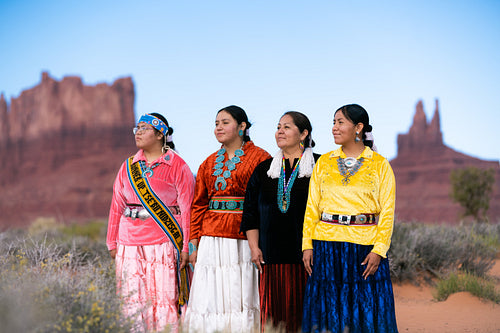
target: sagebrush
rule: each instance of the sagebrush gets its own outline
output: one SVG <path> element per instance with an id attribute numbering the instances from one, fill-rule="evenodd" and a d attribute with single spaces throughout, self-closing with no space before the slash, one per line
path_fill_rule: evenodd
<path id="1" fill-rule="evenodd" d="M 122 316 L 120 300 L 116 296 L 114 265 L 105 246 L 105 221 L 96 221 L 83 225 L 62 226 L 49 219 L 40 219 L 27 230 L 11 229 L 0 234 L 0 314 L 1 332 L 129 332 L 136 323 Z M 432 226 L 414 223 L 396 223 L 389 255 L 392 278 L 396 281 L 413 281 L 423 275 L 446 278 L 451 272 L 463 272 L 484 277 L 491 267 L 499 249 L 500 225 L 486 223 L 455 226 Z M 279 332 L 280 328 L 266 328 L 266 332 Z"/>

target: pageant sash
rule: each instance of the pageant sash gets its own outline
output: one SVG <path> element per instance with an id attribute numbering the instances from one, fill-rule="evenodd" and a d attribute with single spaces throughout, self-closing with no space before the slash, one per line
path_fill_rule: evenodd
<path id="1" fill-rule="evenodd" d="M 187 304 L 189 293 L 189 284 L 187 272 L 187 267 L 179 271 L 179 265 L 183 244 L 183 236 L 181 227 L 169 209 L 154 192 L 149 183 L 146 177 L 142 177 L 142 171 L 140 163 L 133 163 L 133 156 L 128 159 L 127 166 L 127 174 L 131 185 L 137 195 L 143 206 L 150 214 L 153 219 L 169 238 L 173 244 L 178 254 L 178 259 L 177 263 L 179 284 L 179 305 Z"/>

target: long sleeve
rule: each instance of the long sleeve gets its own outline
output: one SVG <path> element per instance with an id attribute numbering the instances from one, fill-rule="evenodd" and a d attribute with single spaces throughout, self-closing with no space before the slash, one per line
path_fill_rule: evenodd
<path id="1" fill-rule="evenodd" d="M 320 198 L 321 200 L 320 177 L 320 173 L 321 171 L 319 165 L 320 165 L 321 157 L 320 158 L 313 170 L 309 184 L 308 196 L 305 214 L 304 219 L 303 234 L 302 245 L 302 250 L 313 249 L 312 242 L 315 227 L 319 220 L 320 220 L 321 212 L 319 208 Z"/>
<path id="2" fill-rule="evenodd" d="M 110 209 L 108 221 L 107 236 L 106 243 L 109 251 L 117 248 L 117 244 L 119 229 L 120 219 L 123 213 L 124 207 L 126 202 L 123 191 L 123 176 L 125 168 L 125 163 L 123 163 L 115 179 L 113 187 L 113 194 Z"/>
<path id="3" fill-rule="evenodd" d="M 194 188 L 195 184 L 193 175 L 187 164 L 183 163 L 176 172 L 175 183 L 176 188 L 177 192 L 177 200 L 181 213 L 181 220 L 180 222 L 183 233 L 184 242 L 182 252 L 188 252 L 188 245 L 190 234 L 190 228 L 191 206 L 193 201 L 194 193 Z"/>
<path id="4" fill-rule="evenodd" d="M 254 171 L 247 185 L 245 196 L 243 213 L 242 220 L 240 228 L 240 232 L 245 233 L 247 230 L 258 229 L 260 228 L 260 217 L 258 203 L 259 205 L 259 196 L 261 184 L 260 183 L 260 175 L 261 163 Z"/>
<path id="5" fill-rule="evenodd" d="M 216 157 L 216 153 L 211 154 L 200 166 L 197 175 L 195 193 L 191 214 L 191 239 L 198 239 L 203 236 L 222 237 L 240 239 L 244 239 L 247 237 L 240 233 L 240 229 L 242 214 L 241 210 L 236 212 L 224 212 L 208 208 L 211 200 L 231 197 L 244 199 L 248 181 L 257 165 L 271 156 L 268 153 L 255 145 L 250 141 L 243 146 L 244 155 L 240 156 L 240 160 L 230 172 L 230 176 L 225 179 L 226 183 L 226 187 L 215 186 L 217 177 L 213 175 Z"/>
<path id="6" fill-rule="evenodd" d="M 137 246 L 159 244 L 170 240 L 168 236 L 152 217 L 143 220 L 123 216 L 126 206 L 141 210 L 142 203 L 132 186 L 127 174 L 127 161 L 125 161 L 120 168 L 113 187 L 113 196 L 109 214 L 107 238 L 106 243 L 109 250 L 116 249 L 117 243 L 129 246 Z M 179 206 L 180 214 L 173 212 L 185 239 L 189 239 L 191 205 L 194 193 L 194 181 L 193 176 L 188 166 L 182 158 L 172 150 L 170 150 L 153 162 L 153 171 L 148 180 L 152 190 L 166 206 Z M 133 158 L 132 164 L 147 160 L 141 149 Z M 184 240 L 183 251 L 188 251 L 188 242 Z"/>
<path id="7" fill-rule="evenodd" d="M 395 197 L 395 179 L 393 171 L 388 161 L 385 158 L 380 164 L 379 176 L 380 182 L 379 186 L 380 190 L 379 197 L 379 201 L 381 209 L 379 214 L 379 218 L 377 231 L 374 246 L 372 252 L 376 253 L 385 258 L 390 246 L 393 229 L 394 221 Z"/>
<path id="8" fill-rule="evenodd" d="M 338 158 L 346 158 L 341 149 L 322 155 L 316 164 L 310 182 L 308 202 L 305 215 L 303 233 L 303 250 L 312 249 L 312 240 L 347 242 L 366 245 L 374 245 L 373 252 L 385 257 L 390 245 L 394 220 L 395 192 L 395 184 L 394 175 L 388 161 L 377 153 L 366 147 L 360 156 L 363 158 L 362 164 L 358 171 L 346 182 L 338 167 Z M 322 212 L 334 215 L 346 215 L 373 214 L 379 217 L 377 224 L 368 225 L 356 224 L 346 225 L 326 222 L 321 220 Z"/>
<path id="9" fill-rule="evenodd" d="M 205 178 L 205 171 L 207 167 L 208 159 L 200 165 L 196 178 L 194 197 L 191 211 L 190 234 L 189 240 L 193 239 L 197 239 L 202 235 L 200 235 L 205 212 L 208 210 L 209 201 L 207 184 Z"/>

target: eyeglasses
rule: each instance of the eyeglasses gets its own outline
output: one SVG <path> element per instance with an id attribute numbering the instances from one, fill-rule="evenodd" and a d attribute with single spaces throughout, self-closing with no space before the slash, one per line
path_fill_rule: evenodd
<path id="1" fill-rule="evenodd" d="M 155 129 L 151 127 L 147 127 L 143 126 L 144 127 L 134 127 L 133 129 L 133 133 L 134 135 L 140 132 L 142 132 L 147 130 L 151 130 Z"/>

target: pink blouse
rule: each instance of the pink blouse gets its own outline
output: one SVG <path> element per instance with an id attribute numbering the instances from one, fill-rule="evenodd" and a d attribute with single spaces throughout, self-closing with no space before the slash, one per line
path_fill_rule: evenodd
<path id="1" fill-rule="evenodd" d="M 118 243 L 123 245 L 134 246 L 159 244 L 170 241 L 168 237 L 152 218 L 144 220 L 122 216 L 127 205 L 140 205 L 141 203 L 131 186 L 127 174 L 127 160 L 122 165 L 114 182 L 113 193 L 109 216 L 107 235 L 107 246 L 109 250 L 115 249 Z M 150 164 L 152 166 L 159 163 L 153 170 L 153 174 L 148 180 L 153 190 L 166 206 L 178 206 L 180 210 L 180 215 L 175 215 L 177 211 L 171 210 L 182 229 L 184 242 L 183 247 L 183 252 L 188 252 L 188 243 L 190 235 L 190 224 L 191 206 L 194 194 L 194 177 L 185 161 L 170 148 L 166 153 Z M 146 161 L 142 148 L 134 157 L 133 162 L 141 160 Z"/>

